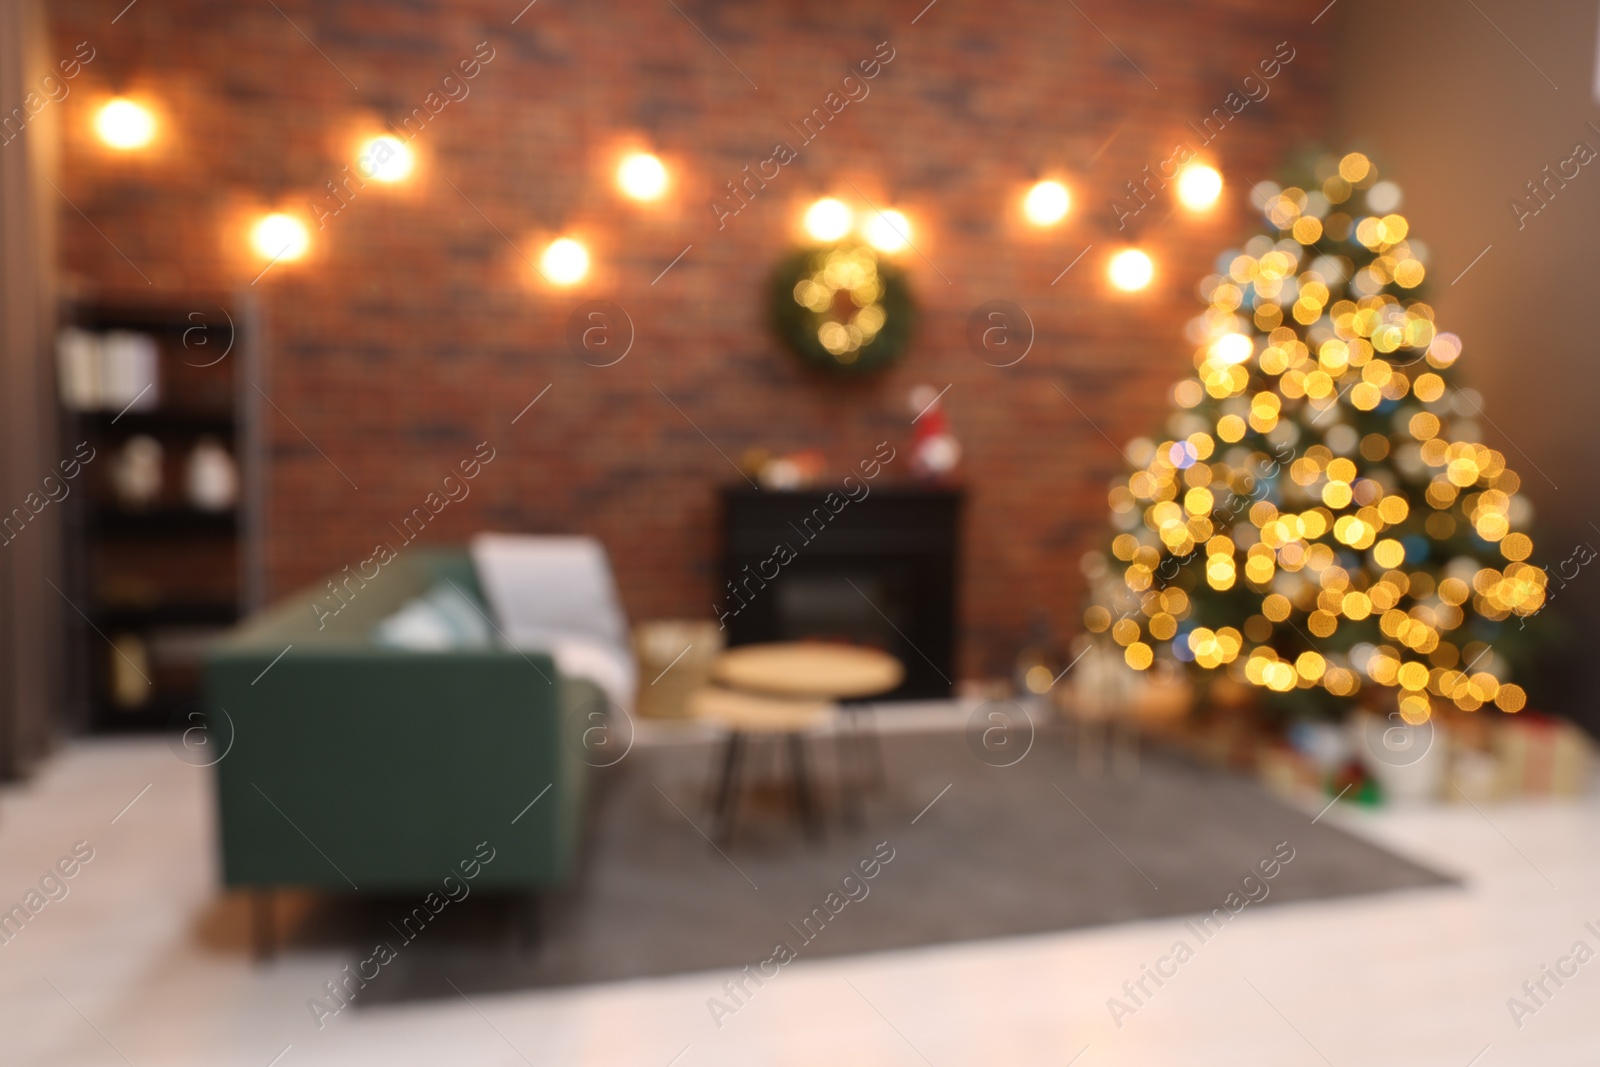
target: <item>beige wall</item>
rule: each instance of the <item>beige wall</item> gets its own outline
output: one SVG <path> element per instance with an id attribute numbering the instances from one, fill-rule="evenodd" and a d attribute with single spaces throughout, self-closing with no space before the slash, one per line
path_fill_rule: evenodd
<path id="1" fill-rule="evenodd" d="M 1581 539 L 1600 549 L 1600 489 L 1597 334 L 1600 324 L 1600 158 L 1583 167 L 1536 215 L 1518 220 L 1509 203 L 1518 196 L 1534 207 L 1525 185 L 1569 158 L 1580 140 L 1600 153 L 1600 111 L 1593 94 L 1600 4 L 1592 0 L 1559 0 L 1533 5 L 1497 0 L 1343 0 L 1329 17 L 1339 17 L 1343 43 L 1334 71 L 1336 145 L 1364 148 L 1407 191 L 1404 211 L 1432 252 L 1432 292 L 1441 325 L 1464 338 L 1463 376 L 1486 396 L 1486 441 L 1506 452 L 1537 510 L 1535 563 L 1555 569 Z M 1589 649 L 1600 620 L 1599 559 L 1556 596 L 1547 613 L 1528 625 L 1553 638 L 1560 622 L 1568 632 L 1566 648 L 1546 645 L 1543 665 L 1529 679 L 1535 705 L 1576 717 L 1600 729 L 1600 704 L 1592 695 L 1600 679 L 1600 658 Z M 1451 282 L 1488 246 L 1490 250 L 1458 281 Z"/>

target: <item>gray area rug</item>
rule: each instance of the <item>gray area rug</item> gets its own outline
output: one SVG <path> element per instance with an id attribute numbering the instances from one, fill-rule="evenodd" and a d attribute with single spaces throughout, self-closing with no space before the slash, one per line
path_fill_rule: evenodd
<path id="1" fill-rule="evenodd" d="M 598 775 L 584 868 L 576 887 L 545 901 L 541 944 L 525 950 L 514 933 L 515 903 L 476 896 L 446 911 L 391 961 L 355 1000 L 355 1007 L 456 994 L 445 977 L 467 994 L 761 965 L 781 942 L 805 959 L 1019 935 L 1212 911 L 1262 863 L 1293 850 L 1293 859 L 1244 889 L 1263 900 L 1248 907 L 1450 884 L 1448 879 L 1283 805 L 1251 780 L 1146 749 L 1137 778 L 1082 777 L 1058 737 L 1043 733 L 1021 763 L 1000 769 L 977 760 L 962 733 L 893 735 L 884 739 L 886 785 L 868 798 L 862 824 L 851 829 L 831 803 L 823 841 L 807 844 L 781 790 L 753 788 L 732 841 L 719 853 L 700 832 L 713 830 L 706 799 L 714 753 L 703 745 L 640 750 Z M 333 903 L 314 925 L 354 950 L 370 946 L 414 900 Z"/>

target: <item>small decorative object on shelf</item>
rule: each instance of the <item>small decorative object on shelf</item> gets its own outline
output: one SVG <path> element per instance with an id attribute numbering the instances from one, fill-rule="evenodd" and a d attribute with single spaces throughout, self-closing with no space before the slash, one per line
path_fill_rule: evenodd
<path id="1" fill-rule="evenodd" d="M 235 506 L 238 495 L 238 472 L 232 457 L 217 438 L 206 434 L 198 440 L 188 456 L 185 471 L 185 490 L 190 503 L 201 510 L 213 512 L 226 511 Z"/>
<path id="2" fill-rule="evenodd" d="M 107 660 L 110 676 L 110 697 L 115 706 L 124 709 L 137 709 L 151 698 L 151 686 L 148 677 L 151 672 L 150 661 L 145 642 L 135 634 L 122 634 L 113 639 L 107 653 Z"/>
<path id="3" fill-rule="evenodd" d="M 1250 686 L 1274 705 L 1301 714 L 1340 715 L 1362 702 L 1418 728 L 1443 708 L 1521 710 L 1527 697 L 1509 678 L 1519 639 L 1515 621 L 1535 614 L 1546 600 L 1546 571 L 1529 564 L 1531 510 L 1503 453 L 1479 443 L 1482 397 L 1455 380 L 1462 340 L 1443 330 L 1418 288 L 1425 278 L 1424 250 L 1398 209 L 1401 192 L 1361 153 L 1315 161 L 1295 183 L 1257 183 L 1252 194 L 1267 223 L 1265 231 L 1225 254 L 1199 288 L 1207 308 L 1190 325 L 1195 373 L 1173 387 L 1173 409 L 1161 436 L 1129 444 L 1133 469 L 1110 489 L 1117 588 L 1097 598 L 1084 617 L 1088 629 L 1112 636 L 1130 667 L 1146 671 L 1160 653 Z"/>
<path id="4" fill-rule="evenodd" d="M 911 335 L 915 310 L 902 269 L 882 259 L 870 246 L 845 243 L 794 252 L 781 263 L 772 279 L 771 318 L 780 338 L 810 365 L 847 375 L 864 374 L 887 366 L 901 356 Z"/>
<path id="5" fill-rule="evenodd" d="M 795 491 L 811 487 L 818 481 L 826 467 L 826 458 L 820 450 L 810 449 L 783 455 L 774 455 L 766 449 L 751 449 L 745 454 L 741 468 L 747 476 L 755 479 L 762 488 L 773 491 Z"/>
<path id="6" fill-rule="evenodd" d="M 127 510 L 146 510 L 156 504 L 162 490 L 164 450 L 156 439 L 146 434 L 137 434 L 127 439 L 114 456 L 111 469 L 111 479 L 119 503 Z"/>

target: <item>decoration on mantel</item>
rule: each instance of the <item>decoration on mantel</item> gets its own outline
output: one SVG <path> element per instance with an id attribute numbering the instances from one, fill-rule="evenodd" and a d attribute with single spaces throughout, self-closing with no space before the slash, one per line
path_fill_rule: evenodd
<path id="1" fill-rule="evenodd" d="M 771 318 L 779 337 L 808 364 L 846 375 L 868 374 L 892 364 L 904 351 L 914 327 L 915 308 L 903 270 L 866 245 L 842 244 L 798 250 L 784 259 L 772 277 Z"/>
<path id="2" fill-rule="evenodd" d="M 960 443 L 951 430 L 948 417 L 941 404 L 943 392 L 931 385 L 923 384 L 912 388 L 909 397 L 909 406 L 913 418 L 914 434 L 911 455 L 912 468 L 919 479 L 932 482 L 951 480 L 963 454 Z"/>

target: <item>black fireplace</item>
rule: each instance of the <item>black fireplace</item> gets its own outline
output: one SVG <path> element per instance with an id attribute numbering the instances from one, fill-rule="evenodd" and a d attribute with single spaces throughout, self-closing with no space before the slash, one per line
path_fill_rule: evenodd
<path id="1" fill-rule="evenodd" d="M 961 493 L 952 489 L 875 486 L 858 500 L 831 489 L 786 492 L 731 488 L 724 491 L 724 586 L 717 591 L 716 610 L 726 628 L 729 645 L 811 639 L 837 640 L 880 648 L 896 656 L 906 666 L 905 682 L 884 699 L 901 700 L 948 697 L 953 689 L 956 569 Z"/>

